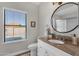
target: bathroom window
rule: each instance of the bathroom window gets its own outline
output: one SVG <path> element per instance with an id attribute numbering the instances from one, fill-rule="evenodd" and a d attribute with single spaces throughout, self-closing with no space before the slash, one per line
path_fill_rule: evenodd
<path id="1" fill-rule="evenodd" d="M 56 27 L 58 31 L 63 32 L 61 31 L 65 32 L 67 29 L 66 24 L 66 20 L 56 20 L 57 27 Z"/>
<path id="2" fill-rule="evenodd" d="M 4 42 L 12 41 L 16 41 L 26 39 L 26 38 L 27 34 L 26 36 L 27 32 L 27 14 L 21 11 L 20 11 L 13 9 L 4 9 Z"/>

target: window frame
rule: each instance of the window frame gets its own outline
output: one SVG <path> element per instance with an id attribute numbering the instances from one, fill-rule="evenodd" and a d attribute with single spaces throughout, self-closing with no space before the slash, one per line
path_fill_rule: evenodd
<path id="1" fill-rule="evenodd" d="M 27 40 L 27 31 L 28 23 L 27 25 L 28 21 L 27 12 L 19 10 L 13 8 L 9 8 L 3 7 L 3 14 L 4 26 L 4 41 L 3 39 L 4 43 L 9 43 L 16 42 L 23 41 Z M 8 41 L 5 40 L 6 38 L 5 32 L 6 34 L 5 29 L 5 24 L 6 26 L 5 21 L 5 10 L 9 10 L 13 11 L 20 12 L 25 14 L 25 39 L 20 40 Z"/>

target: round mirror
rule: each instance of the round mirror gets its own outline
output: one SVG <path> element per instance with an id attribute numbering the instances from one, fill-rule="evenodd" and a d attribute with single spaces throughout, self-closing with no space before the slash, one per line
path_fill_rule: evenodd
<path id="1" fill-rule="evenodd" d="M 68 2 L 70 3 L 65 3 L 59 6 L 53 13 L 51 17 L 51 24 L 54 30 L 61 33 L 67 33 L 72 31 L 78 27 L 79 26 L 78 21 L 79 21 L 78 18 L 78 4 L 73 2 Z"/>

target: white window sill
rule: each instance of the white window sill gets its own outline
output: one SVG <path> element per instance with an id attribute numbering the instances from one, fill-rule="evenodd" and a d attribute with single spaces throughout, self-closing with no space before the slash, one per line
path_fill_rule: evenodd
<path id="1" fill-rule="evenodd" d="M 27 41 L 27 39 L 24 39 L 20 40 L 12 41 L 4 42 L 4 44 L 11 44 L 20 42 L 25 41 Z"/>

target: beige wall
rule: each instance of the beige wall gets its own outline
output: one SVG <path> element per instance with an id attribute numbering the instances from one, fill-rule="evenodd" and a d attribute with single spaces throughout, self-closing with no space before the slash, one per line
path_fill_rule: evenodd
<path id="1" fill-rule="evenodd" d="M 35 20 L 37 23 L 38 15 L 38 11 L 37 6 L 31 3 L 15 3 L 17 2 L 13 3 L 8 3 L 10 2 L 6 3 L 2 3 L 1 1 L 0 6 L 0 55 L 5 55 L 13 53 L 24 50 L 28 49 L 27 48 L 28 41 L 30 41 L 30 43 L 32 43 L 36 41 L 37 31 L 36 33 L 37 27 L 35 28 L 31 28 L 30 26 L 30 22 L 31 20 Z M 27 30 L 28 32 L 27 35 L 28 33 L 27 38 L 25 41 L 14 42 L 12 43 L 6 43 L 5 45 L 4 40 L 4 31 L 3 22 L 4 24 L 3 17 L 3 7 L 10 8 L 11 8 L 24 11 L 28 13 L 27 16 L 28 14 L 28 22 L 27 20 L 28 27 L 27 25 L 28 29 Z M 28 40 L 27 41 L 27 39 L 28 39 Z"/>

